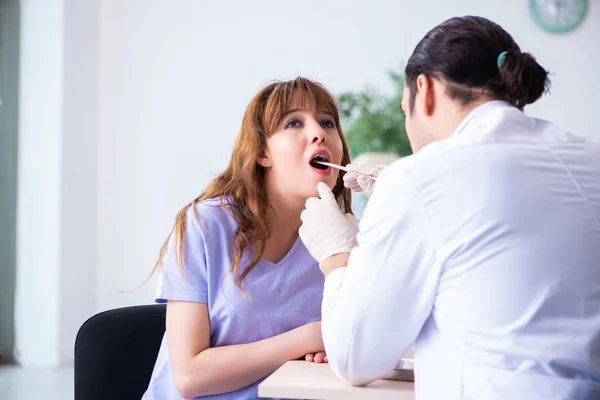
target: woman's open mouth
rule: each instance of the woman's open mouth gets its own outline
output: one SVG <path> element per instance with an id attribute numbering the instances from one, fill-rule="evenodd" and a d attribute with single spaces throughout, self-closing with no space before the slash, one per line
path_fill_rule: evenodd
<path id="1" fill-rule="evenodd" d="M 329 156 L 323 152 L 322 153 L 314 155 L 309 163 L 313 171 L 318 174 L 323 176 L 327 176 L 331 174 L 333 170 L 329 167 L 321 164 L 318 161 L 329 162 Z"/>
<path id="2" fill-rule="evenodd" d="M 313 157 L 314 158 L 310 161 L 310 165 L 314 168 L 322 170 L 326 170 L 330 167 L 321 164 L 317 161 L 322 161 L 327 162 L 329 161 L 327 157 L 323 155 L 317 155 Z"/>

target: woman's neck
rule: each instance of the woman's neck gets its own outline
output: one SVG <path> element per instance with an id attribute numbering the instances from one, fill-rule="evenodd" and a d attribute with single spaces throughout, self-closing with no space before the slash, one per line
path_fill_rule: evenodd
<path id="1" fill-rule="evenodd" d="M 267 217 L 270 235 L 266 242 L 265 251 L 262 258 L 274 263 L 281 261 L 293 246 L 298 237 L 298 230 L 301 225 L 300 215 L 305 206 L 305 200 L 299 198 L 284 194 L 275 190 L 268 190 L 267 193 L 270 206 L 268 210 Z"/>

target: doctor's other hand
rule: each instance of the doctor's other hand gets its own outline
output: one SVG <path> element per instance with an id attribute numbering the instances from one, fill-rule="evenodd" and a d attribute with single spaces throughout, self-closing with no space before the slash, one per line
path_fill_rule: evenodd
<path id="1" fill-rule="evenodd" d="M 375 166 L 371 165 L 359 165 L 349 164 L 345 166 L 351 171 L 346 173 L 343 178 L 345 187 L 357 192 L 365 192 L 369 195 L 371 195 L 376 181 L 363 175 L 368 175 L 376 178 L 382 170 L 387 167 L 384 165 L 379 165 Z M 353 173 L 352 171 L 356 172 L 358 173 Z"/>
<path id="2" fill-rule="evenodd" d="M 302 225 L 299 230 L 299 236 L 311 255 L 319 262 L 320 268 L 323 261 L 333 255 L 341 253 L 349 253 L 357 245 L 356 238 L 358 231 L 358 222 L 352 214 L 343 214 L 330 188 L 324 182 L 319 182 L 317 186 L 320 198 L 310 197 L 306 202 L 306 208 L 301 214 Z"/>

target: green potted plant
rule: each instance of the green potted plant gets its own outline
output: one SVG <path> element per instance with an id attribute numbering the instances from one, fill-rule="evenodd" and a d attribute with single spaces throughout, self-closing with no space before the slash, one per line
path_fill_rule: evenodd
<path id="1" fill-rule="evenodd" d="M 386 165 L 401 157 L 412 154 L 405 128 L 405 121 L 400 105 L 402 100 L 404 85 L 404 74 L 393 71 L 388 71 L 388 75 L 393 85 L 393 91 L 391 95 L 385 95 L 370 87 L 358 92 L 349 91 L 341 93 L 338 97 L 342 119 L 342 123 L 347 140 L 353 163 L 362 164 Z M 368 199 L 366 195 L 353 193 L 353 209 L 356 216 L 360 218 Z"/>
<path id="2" fill-rule="evenodd" d="M 341 93 L 338 97 L 341 111 L 343 127 L 347 138 L 351 154 L 353 158 L 365 153 L 381 153 L 394 154 L 400 157 L 412 154 L 405 128 L 405 121 L 400 106 L 402 99 L 404 84 L 404 74 L 393 71 L 387 71 L 393 86 L 394 91 L 392 95 L 385 95 L 370 87 L 358 92 L 349 91 Z"/>

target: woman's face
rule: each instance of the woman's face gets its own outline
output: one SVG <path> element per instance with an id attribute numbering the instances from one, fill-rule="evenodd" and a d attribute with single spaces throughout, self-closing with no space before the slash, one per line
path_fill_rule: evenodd
<path id="1" fill-rule="evenodd" d="M 313 161 L 319 159 L 337 164 L 341 163 L 343 152 L 342 140 L 338 132 L 334 117 L 323 111 L 319 111 L 316 105 L 300 107 L 298 102 L 292 102 L 275 132 L 267 140 L 264 158 L 259 161 L 266 169 L 266 182 L 278 191 L 305 199 L 314 196 L 318 196 L 316 189 L 318 182 L 325 182 L 331 189 L 335 185 L 338 175 L 338 170 L 319 165 Z"/>

